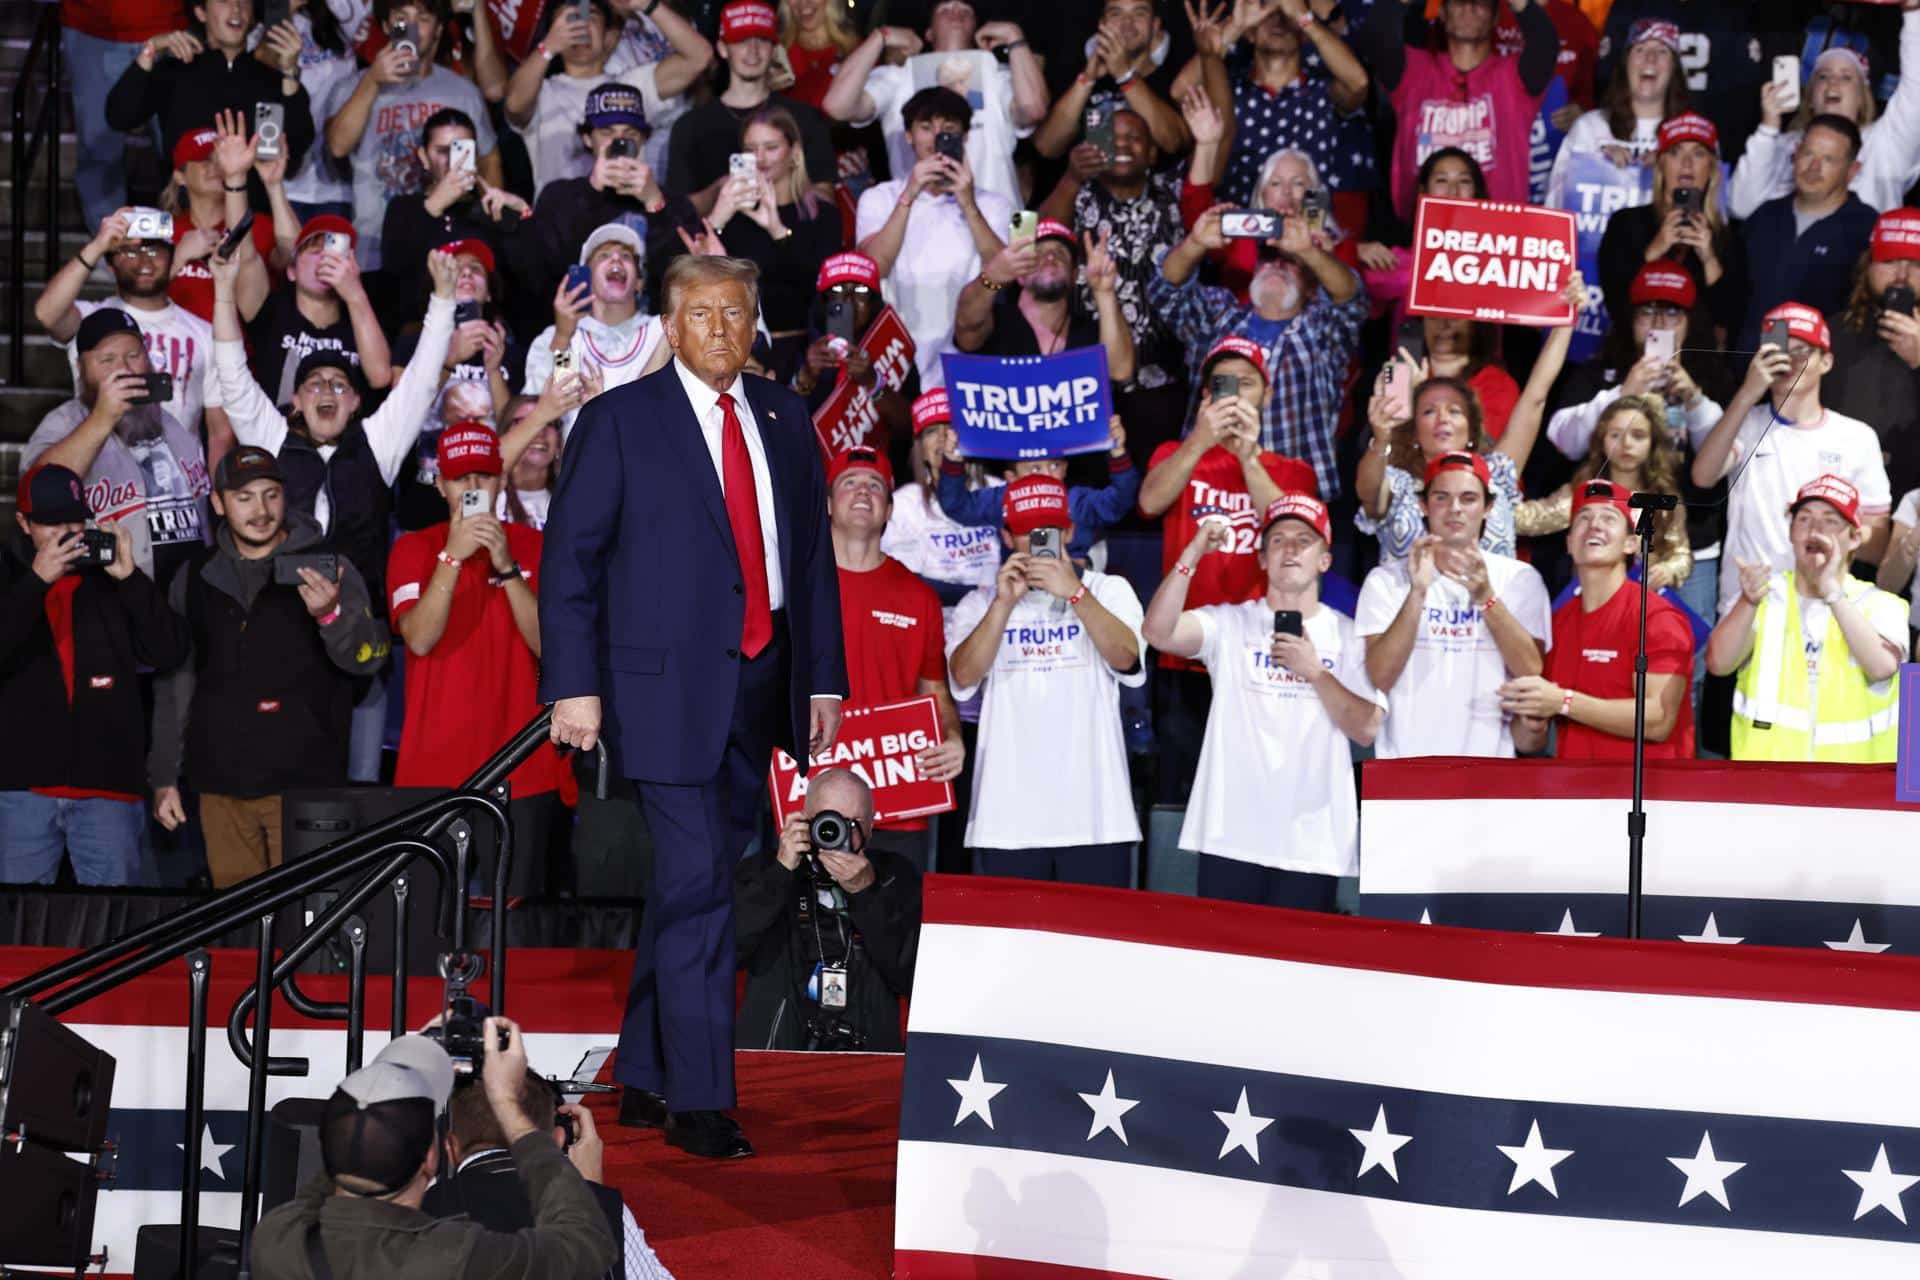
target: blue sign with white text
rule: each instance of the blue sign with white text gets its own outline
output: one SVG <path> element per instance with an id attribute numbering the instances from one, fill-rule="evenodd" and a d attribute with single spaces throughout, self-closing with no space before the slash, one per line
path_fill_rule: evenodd
<path id="1" fill-rule="evenodd" d="M 947 353 L 941 356 L 951 417 L 962 455 L 970 459 L 1028 460 L 1107 450 L 1109 446 L 1112 403 L 1105 347 L 1095 346 L 1035 357 L 997 357 Z"/>

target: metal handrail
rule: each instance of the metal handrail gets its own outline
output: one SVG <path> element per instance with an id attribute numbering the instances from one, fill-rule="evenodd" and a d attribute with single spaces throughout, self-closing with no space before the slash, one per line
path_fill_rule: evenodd
<path id="1" fill-rule="evenodd" d="M 47 144 L 46 219 L 46 279 L 51 280 L 59 263 L 59 126 L 63 79 L 61 28 L 58 4 L 44 4 L 14 90 L 11 105 L 11 217 L 10 382 L 16 386 L 25 382 L 26 292 L 26 230 L 29 176 L 40 147 Z M 44 52 L 47 67 L 45 85 L 30 129 L 28 115 L 36 81 L 33 73 Z"/>

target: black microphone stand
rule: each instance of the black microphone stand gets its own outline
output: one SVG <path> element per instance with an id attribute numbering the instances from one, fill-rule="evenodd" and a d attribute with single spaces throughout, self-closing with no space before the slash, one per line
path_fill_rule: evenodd
<path id="1" fill-rule="evenodd" d="M 1643 852 L 1646 817 L 1644 807 L 1644 777 L 1646 738 L 1647 633 L 1650 590 L 1645 568 L 1653 541 L 1656 512 L 1676 509 L 1680 503 L 1677 495 L 1654 492 L 1635 492 L 1629 500 L 1630 508 L 1638 511 L 1637 533 L 1642 571 L 1638 645 L 1635 660 L 1635 700 L 1633 749 L 1632 796 L 1628 821 L 1629 847 L 1627 901 L 1629 938 L 1638 939 L 1642 936 L 1641 920 Z"/>

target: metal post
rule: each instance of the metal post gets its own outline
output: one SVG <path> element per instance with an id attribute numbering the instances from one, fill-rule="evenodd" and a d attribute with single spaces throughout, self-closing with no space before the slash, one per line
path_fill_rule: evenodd
<path id="1" fill-rule="evenodd" d="M 503 818 L 496 830 L 497 844 L 493 887 L 493 906 L 491 915 L 490 958 L 492 969 L 490 992 L 490 1005 L 495 1015 L 504 1015 L 505 1009 L 506 961 L 504 944 L 508 889 L 514 842 L 510 785 L 502 780 L 491 793 Z M 463 918 L 467 909 L 464 896 L 457 902 Z"/>
<path id="2" fill-rule="evenodd" d="M 407 1033 L 407 943 L 409 916 L 409 875 L 403 873 L 394 877 L 392 890 L 394 898 L 394 935 L 393 944 L 391 1037 L 396 1038 Z"/>
<path id="3" fill-rule="evenodd" d="M 254 1011 L 254 1030 L 249 1080 L 248 1123 L 245 1148 L 245 1161 L 239 1232 L 240 1279 L 250 1280 L 249 1247 L 258 1212 L 258 1199 L 263 1170 L 265 1097 L 270 1053 L 270 1025 L 273 994 L 273 912 L 260 917 L 256 980 L 257 999 Z"/>
<path id="4" fill-rule="evenodd" d="M 364 1039 L 367 929 L 363 920 L 356 915 L 349 917 L 345 927 L 350 953 L 349 992 L 348 997 L 346 1070 L 349 1075 L 362 1066 Z"/>
<path id="5" fill-rule="evenodd" d="M 209 952 L 200 948 L 187 956 L 190 995 L 187 1046 L 180 1222 L 180 1280 L 194 1280 L 197 1269 L 201 1154 L 200 1137 L 204 1125 L 207 1005 L 210 964 Z"/>

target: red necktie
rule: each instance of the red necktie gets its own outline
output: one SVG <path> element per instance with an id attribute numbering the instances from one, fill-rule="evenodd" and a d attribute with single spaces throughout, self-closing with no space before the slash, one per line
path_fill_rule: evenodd
<path id="1" fill-rule="evenodd" d="M 717 399 L 723 414 L 721 453 L 723 489 L 729 524 L 732 531 L 746 598 L 740 650 L 749 659 L 756 657 L 770 641 L 772 634 L 770 598 L 765 559 L 765 548 L 754 473 L 743 430 L 732 395 L 723 393 Z"/>

